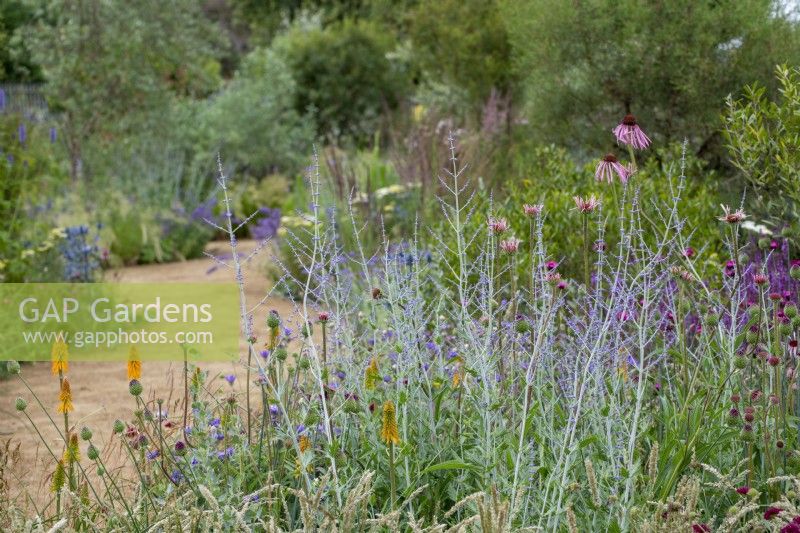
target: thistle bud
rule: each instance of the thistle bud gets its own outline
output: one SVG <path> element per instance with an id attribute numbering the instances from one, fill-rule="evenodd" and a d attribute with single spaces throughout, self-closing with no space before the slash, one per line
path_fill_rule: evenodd
<path id="1" fill-rule="evenodd" d="M 99 451 L 98 450 L 93 444 L 89 444 L 88 448 L 87 449 L 87 456 L 90 460 L 94 461 L 98 459 L 99 455 Z"/>
<path id="2" fill-rule="evenodd" d="M 709 313 L 706 318 L 706 324 L 710 327 L 716 327 L 719 323 L 719 316 L 713 313 Z"/>
<path id="3" fill-rule="evenodd" d="M 20 372 L 20 366 L 18 362 L 14 360 L 11 360 L 7 362 L 6 367 L 9 374 L 14 375 L 18 375 Z"/>
<path id="4" fill-rule="evenodd" d="M 125 425 L 121 420 L 117 419 L 114 423 L 113 427 L 113 431 L 115 434 L 119 434 L 123 432 L 125 428 Z"/>
<path id="5" fill-rule="evenodd" d="M 784 311 L 785 316 L 789 318 L 791 318 L 790 319 L 795 317 L 798 316 L 798 309 L 796 305 L 792 303 L 785 305 L 783 312 Z"/>
<path id="6" fill-rule="evenodd" d="M 143 387 L 139 381 L 134 379 L 130 381 L 129 386 L 129 390 L 130 394 L 137 397 L 141 395 L 143 391 Z"/>
<path id="7" fill-rule="evenodd" d="M 81 430 L 81 431 L 80 435 L 82 440 L 87 441 L 91 439 L 93 434 L 90 428 L 84 426 Z"/>
<path id="8" fill-rule="evenodd" d="M 15 405 L 16 410 L 21 412 L 26 410 L 25 409 L 27 408 L 27 404 L 26 400 L 20 397 L 19 396 L 16 400 Z"/>
<path id="9" fill-rule="evenodd" d="M 286 349 L 282 348 L 277 348 L 275 351 L 275 358 L 282 362 L 286 360 L 288 355 Z"/>
<path id="10" fill-rule="evenodd" d="M 737 356 L 734 361 L 734 366 L 738 369 L 740 370 L 746 368 L 747 364 L 747 362 L 746 358 L 739 356 Z"/>
<path id="11" fill-rule="evenodd" d="M 267 325 L 270 329 L 274 329 L 280 327 L 280 317 L 276 311 L 271 311 L 267 318 Z"/>
<path id="12" fill-rule="evenodd" d="M 798 265 L 793 265 L 790 269 L 790 276 L 795 280 L 800 280 L 800 266 Z"/>

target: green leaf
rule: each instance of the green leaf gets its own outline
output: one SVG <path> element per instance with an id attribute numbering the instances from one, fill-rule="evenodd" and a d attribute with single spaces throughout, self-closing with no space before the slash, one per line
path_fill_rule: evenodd
<path id="1" fill-rule="evenodd" d="M 421 473 L 421 475 L 444 470 L 478 470 L 478 467 L 470 463 L 468 463 L 458 460 L 449 460 L 432 465 L 424 469 Z"/>

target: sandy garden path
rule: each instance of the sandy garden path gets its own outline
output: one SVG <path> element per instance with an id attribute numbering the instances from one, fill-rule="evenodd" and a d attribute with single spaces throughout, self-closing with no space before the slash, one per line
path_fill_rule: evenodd
<path id="1" fill-rule="evenodd" d="M 25 416 L 14 409 L 16 397 L 24 397 L 29 405 L 27 411 L 57 456 L 63 449 L 63 442 L 20 379 L 12 377 L 0 382 L 0 445 L 0 474 L 9 482 L 11 495 L 17 498 L 17 504 L 47 505 L 51 498 L 49 491 L 50 476 L 54 468 L 54 461 Z M 126 369 L 124 362 L 99 363 L 74 361 L 68 364 L 75 409 L 70 415 L 70 424 L 78 430 L 85 425 L 91 427 L 94 433 L 93 441 L 100 445 L 107 445 L 111 440 L 114 419 L 130 420 L 135 405 L 128 391 Z M 223 267 L 208 273 L 216 263 L 208 257 L 184 262 L 127 267 L 106 273 L 106 281 L 141 282 L 192 282 L 233 280 L 233 273 Z M 144 362 L 141 379 L 147 399 L 163 398 L 171 416 L 182 413 L 182 395 L 183 385 L 180 362 Z M 59 425 L 63 425 L 63 420 L 55 411 L 58 395 L 58 379 L 51 374 L 50 363 L 40 362 L 22 366 L 22 375 Z M 209 371 L 208 385 L 211 390 L 226 389 L 243 396 L 246 384 L 244 367 L 236 362 L 200 363 L 202 369 Z M 245 268 L 247 306 L 252 307 L 267 295 L 271 286 L 265 272 L 266 251 L 261 251 Z M 254 322 L 257 333 L 263 333 L 265 318 L 270 309 L 275 309 L 284 317 L 292 317 L 294 309 L 290 301 L 277 297 L 269 297 L 257 312 Z M 107 463 L 119 465 L 122 451 L 114 446 L 103 446 Z M 224 242 L 209 245 L 209 251 L 218 255 L 225 253 Z M 256 244 L 251 241 L 241 241 L 242 253 L 253 250 Z M 4 446 L 9 439 L 13 450 L 19 444 L 19 454 L 9 454 Z M 233 373 L 237 378 L 231 387 L 223 376 Z M 3 470 L 3 461 L 6 457 L 11 463 Z M 81 462 L 88 466 L 86 458 Z"/>

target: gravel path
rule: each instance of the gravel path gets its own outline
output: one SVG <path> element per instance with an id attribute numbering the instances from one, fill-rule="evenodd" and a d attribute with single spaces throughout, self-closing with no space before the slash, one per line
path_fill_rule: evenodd
<path id="1" fill-rule="evenodd" d="M 52 496 L 49 491 L 50 477 L 54 467 L 54 460 L 24 415 L 15 411 L 14 402 L 19 395 L 29 403 L 27 411 L 57 456 L 63 449 L 63 442 L 45 414 L 39 407 L 20 379 L 13 377 L 0 382 L 0 447 L 0 472 L 10 484 L 11 493 L 19 505 L 26 503 L 39 508 L 50 503 Z M 96 363 L 75 361 L 69 363 L 69 374 L 75 410 L 70 415 L 70 424 L 78 430 L 84 426 L 90 426 L 94 433 L 93 441 L 101 446 L 109 468 L 120 467 L 123 450 L 111 443 L 113 421 L 117 419 L 128 420 L 132 418 L 134 403 L 128 392 L 125 362 Z M 139 282 L 188 282 L 233 280 L 232 271 L 222 268 L 209 272 L 215 264 L 209 257 L 185 262 L 128 267 L 107 273 L 106 281 Z M 143 362 L 142 380 L 147 400 L 164 399 L 170 413 L 181 414 L 183 385 L 180 362 L 159 362 Z M 63 428 L 63 420 L 55 411 L 58 395 L 58 379 L 51 374 L 49 362 L 39 362 L 22 366 L 22 375 L 59 425 Z M 212 390 L 232 390 L 243 397 L 245 388 L 245 369 L 235 361 L 199 364 L 202 369 L 209 371 L 208 387 Z M 271 285 L 264 273 L 265 252 L 261 252 L 245 267 L 246 293 L 249 306 L 253 306 L 267 295 Z M 254 320 L 257 334 L 262 329 L 269 309 L 275 309 L 285 318 L 293 315 L 293 306 L 288 300 L 272 297 L 261 306 Z M 224 244 L 213 242 L 208 249 L 213 253 L 224 253 Z M 255 248 L 255 242 L 241 241 L 243 253 Z M 222 378 L 232 373 L 238 377 L 232 386 Z M 9 439 L 12 451 L 19 445 L 18 455 L 4 450 Z M 2 466 L 6 457 L 10 463 L 4 470 Z M 89 462 L 84 458 L 81 463 L 88 467 Z M 258 392 L 253 390 L 253 397 L 258 398 Z"/>

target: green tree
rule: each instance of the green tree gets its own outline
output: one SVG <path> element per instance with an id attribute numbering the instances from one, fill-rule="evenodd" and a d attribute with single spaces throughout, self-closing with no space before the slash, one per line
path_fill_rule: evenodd
<path id="1" fill-rule="evenodd" d="M 755 201 L 748 202 L 764 217 L 772 217 L 770 221 L 777 227 L 793 221 L 796 231 L 800 231 L 800 226 L 797 222 L 797 207 L 800 202 L 800 68 L 781 66 L 776 69 L 776 76 L 780 89 L 780 98 L 773 101 L 767 97 L 765 87 L 758 84 L 747 86 L 741 99 L 728 98 L 726 111 L 723 117 L 725 141 L 733 164 L 742 174 L 755 193 Z"/>
<path id="2" fill-rule="evenodd" d="M 307 160 L 313 139 L 312 123 L 295 110 L 296 85 L 287 66 L 273 50 L 256 49 L 245 58 L 240 69 L 228 86 L 213 99 L 199 105 L 200 109 L 195 124 L 199 155 L 210 158 L 220 151 L 226 162 L 257 178 L 276 172 L 290 173 L 299 170 L 302 162 Z"/>
<path id="3" fill-rule="evenodd" d="M 427 78 L 433 82 L 456 87 L 466 92 L 470 109 L 478 112 L 494 88 L 505 95 L 513 88 L 514 80 L 511 65 L 511 47 L 498 2 L 494 0 L 421 0 L 411 14 L 409 32 L 413 43 L 415 59 Z"/>
<path id="4" fill-rule="evenodd" d="M 32 16 L 32 9 L 21 0 L 7 0 L 0 3 L 0 81 L 9 81 L 13 83 L 26 82 L 41 82 L 41 72 L 38 66 L 32 61 L 29 51 L 19 39 L 15 39 L 15 31 L 29 22 Z"/>
<path id="5" fill-rule="evenodd" d="M 628 112 L 634 113 L 647 131 L 662 143 L 687 138 L 704 154 L 718 145 L 719 113 L 726 94 L 737 93 L 744 84 L 759 80 L 774 90 L 771 73 L 775 64 L 800 62 L 797 26 L 790 15 L 780 11 L 782 3 L 770 0 L 725 0 L 713 1 L 679 0 L 642 2 L 638 0 L 584 0 L 576 3 L 559 0 L 505 0 L 502 11 L 510 34 L 518 71 L 524 79 L 526 110 L 535 134 L 552 141 L 593 149 L 609 146 L 609 130 Z"/>
<path id="6" fill-rule="evenodd" d="M 203 95 L 215 88 L 217 69 L 210 44 L 212 32 L 197 3 L 192 0 L 174 0 L 168 7 L 156 0 L 127 1 L 123 0 L 28 0 L 34 14 L 32 22 L 21 30 L 21 35 L 47 80 L 45 88 L 52 110 L 61 115 L 63 138 L 71 159 L 71 173 L 74 180 L 81 176 L 84 147 L 91 136 L 113 141 L 116 136 L 141 127 L 142 122 L 157 120 L 173 97 Z"/>
<path id="7" fill-rule="evenodd" d="M 403 63 L 390 60 L 389 55 L 396 43 L 392 35 L 383 28 L 368 22 L 347 21 L 324 28 L 305 28 L 297 25 L 273 45 L 287 63 L 297 86 L 296 108 L 299 113 L 312 112 L 319 135 L 337 138 L 351 138 L 361 142 L 369 138 L 380 124 L 381 113 L 396 108 L 409 83 Z"/>

